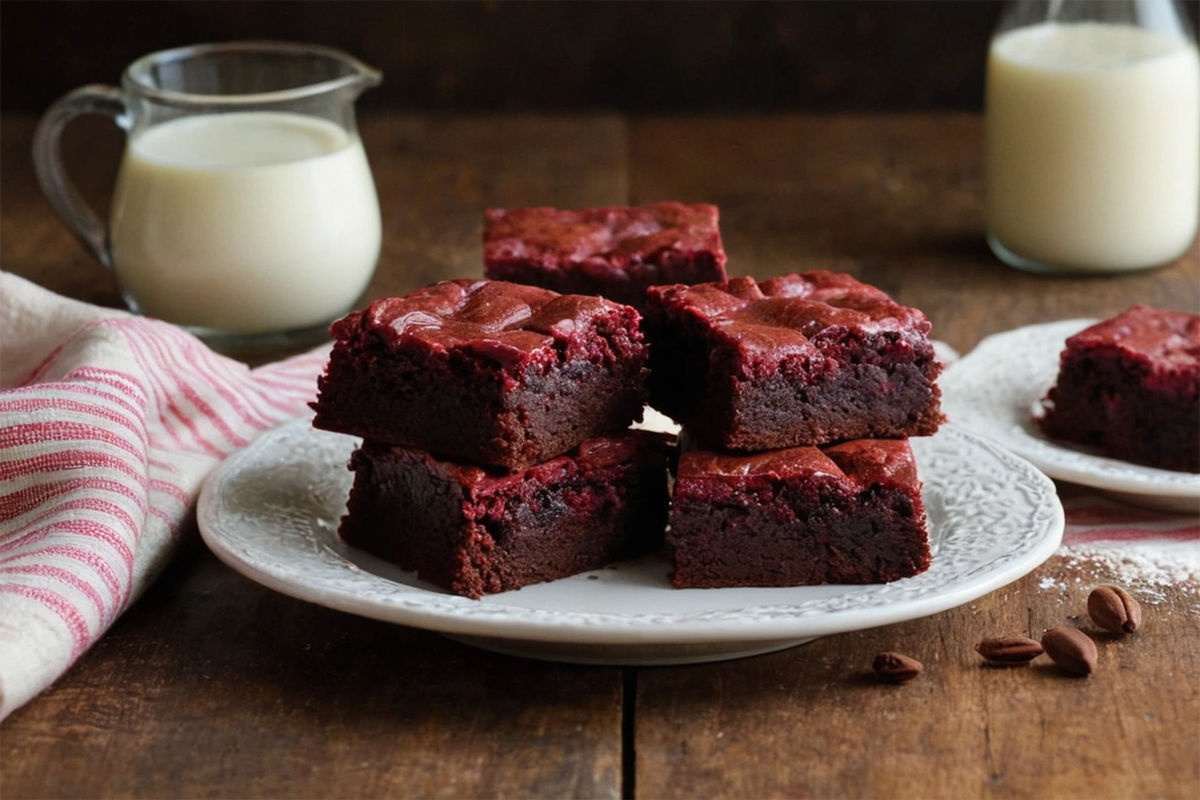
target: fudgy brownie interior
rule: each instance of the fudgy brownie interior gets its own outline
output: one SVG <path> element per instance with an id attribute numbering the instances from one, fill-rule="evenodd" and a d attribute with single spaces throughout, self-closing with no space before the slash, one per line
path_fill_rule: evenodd
<path id="1" fill-rule="evenodd" d="M 672 561 L 671 581 L 678 588 L 711 588 L 729 586 L 784 586 L 822 584 L 859 584 L 885 582 L 917 574 L 928 568 L 931 560 L 925 515 L 915 463 L 907 440 L 859 440 L 824 448 L 793 448 L 746 455 L 690 449 L 680 455 L 666 544 Z"/>
<path id="2" fill-rule="evenodd" d="M 314 426 L 377 441 L 420 448 L 438 454 L 514 470 L 560 455 L 588 438 L 621 430 L 640 417 L 647 394 L 647 351 L 636 310 L 598 297 L 562 296 L 547 290 L 502 282 L 461 280 L 440 283 L 404 297 L 380 300 L 334 324 L 336 341 L 325 374 L 319 379 Z"/>

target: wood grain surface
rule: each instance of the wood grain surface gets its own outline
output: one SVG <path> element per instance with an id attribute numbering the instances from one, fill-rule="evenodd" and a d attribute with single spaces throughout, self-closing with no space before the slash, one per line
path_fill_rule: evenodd
<path id="1" fill-rule="evenodd" d="M 145 53 L 198 42 L 265 40 L 316 42 L 341 48 L 384 72 L 385 83 L 363 96 L 364 107 L 386 111 L 549 112 L 613 109 L 626 112 L 833 111 L 975 111 L 982 107 L 985 52 L 1003 11 L 1002 3 L 919 0 L 856 0 L 852 2 L 789 2 L 785 0 L 675 0 L 669 3 L 610 0 L 603 2 L 516 3 L 491 0 L 444 0 L 434 3 L 385 3 L 369 1 L 240 0 L 235 4 L 188 0 L 149 4 L 135 0 L 62 0 L 56 3 L 14 2 L 0 3 L 0 110 L 37 113 L 71 88 L 96 81 L 116 83 L 126 65 Z M 1195 28 L 1200 5 L 1182 2 Z"/>
<path id="2" fill-rule="evenodd" d="M 972 603 L 922 620 L 823 639 L 773 655 L 705 665 L 627 670 L 544 663 L 490 654 L 420 631 L 378 623 L 291 600 L 239 577 L 194 542 L 163 577 L 63 679 L 0 725 L 0 794 L 4 797 L 615 797 L 1195 798 L 1200 795 L 1200 586 L 1177 586 L 1146 600 L 1145 628 L 1126 640 L 1097 635 L 1101 663 L 1091 679 L 1068 679 L 1045 661 L 1012 670 L 983 667 L 973 645 L 987 635 L 1032 634 L 1064 622 L 1089 629 L 1084 601 L 1091 586 L 1120 579 L 1105 566 L 1055 557 L 1029 576 Z M 964 352 L 989 333 L 1059 318 L 1111 316 L 1133 302 L 1200 311 L 1200 255 L 1195 246 L 1180 263 L 1154 272 L 1109 278 L 1046 278 L 1021 274 L 998 263 L 985 248 L 981 232 L 980 119 L 973 115 L 904 115 L 721 117 L 524 116 L 454 117 L 418 116 L 369 117 L 361 125 L 384 207 L 385 239 L 382 261 L 365 299 L 400 293 L 440 278 L 480 274 L 480 212 L 490 205 L 583 205 L 668 199 L 718 202 L 732 272 L 763 277 L 816 266 L 849 271 L 929 313 L 936 335 Z M 120 302 L 115 283 L 73 241 L 39 194 L 28 159 L 32 119 L 7 117 L 0 125 L 0 266 L 70 296 L 113 306 Z M 87 197 L 102 206 L 121 141 L 94 125 L 68 136 L 69 158 Z M 872 656 L 893 648 L 925 662 L 922 678 L 905 686 L 879 686 L 869 674 Z"/>
<path id="3" fill-rule="evenodd" d="M 365 106 L 379 110 L 542 111 L 574 112 L 591 109 L 679 111 L 726 110 L 975 110 L 981 106 L 985 49 L 1002 10 L 998 3 L 942 3 L 925 0 L 860 0 L 854 3 L 798 3 L 781 0 L 677 0 L 668 4 L 615 0 L 599 3 L 516 3 L 470 0 L 430 3 L 384 3 L 356 0 L 329 3 L 288 0 L 240 0 L 235 4 L 185 0 L 148 4 L 125 0 L 109 0 L 102 4 L 75 0 L 60 8 L 45 3 L 6 3 L 0 6 L 0 105 L 4 112 L 38 112 L 74 86 L 97 81 L 116 83 L 126 65 L 145 53 L 192 43 L 255 40 L 318 42 L 343 49 L 384 72 L 386 80 L 362 98 Z"/>

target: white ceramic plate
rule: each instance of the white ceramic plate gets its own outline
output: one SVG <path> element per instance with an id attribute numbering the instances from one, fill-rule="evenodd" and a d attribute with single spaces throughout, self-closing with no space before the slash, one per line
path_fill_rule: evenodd
<path id="1" fill-rule="evenodd" d="M 675 590 L 668 585 L 666 560 L 653 556 L 475 601 L 448 594 L 381 560 L 343 545 L 335 535 L 352 479 L 345 466 L 356 439 L 312 429 L 308 420 L 296 420 L 269 432 L 226 461 L 206 482 L 198 503 L 199 528 L 207 544 L 225 563 L 261 584 L 294 597 L 364 616 L 437 631 L 475 645 L 522 656 L 583 663 L 662 664 L 719 660 L 781 649 L 824 635 L 884 625 L 928 615 L 965 603 L 1025 575 L 1054 553 L 1063 533 L 1063 512 L 1051 481 L 1021 458 L 953 428 L 912 442 L 923 481 L 934 555 L 932 568 L 920 576 L 880 585 L 700 590 Z"/>
<path id="2" fill-rule="evenodd" d="M 1033 422 L 1034 413 L 1040 413 L 1040 402 L 1057 379 L 1060 355 L 1066 339 L 1097 320 L 1076 319 L 1030 326 L 990 336 L 944 373 L 939 382 L 943 392 L 943 409 L 951 423 L 988 439 L 1028 459 L 1051 477 L 1099 489 L 1129 502 L 1171 510 L 1194 511 L 1200 508 L 1200 475 L 1152 468 L 1100 456 L 1095 451 L 1047 439 Z"/>

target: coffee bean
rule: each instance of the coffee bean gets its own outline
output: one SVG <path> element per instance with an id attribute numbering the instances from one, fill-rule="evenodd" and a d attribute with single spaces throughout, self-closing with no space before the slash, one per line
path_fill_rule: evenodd
<path id="1" fill-rule="evenodd" d="M 873 662 L 873 668 L 878 679 L 885 682 L 896 684 L 906 683 L 916 678 L 922 671 L 924 665 L 912 658 L 896 652 L 884 652 L 876 656 Z"/>
<path id="2" fill-rule="evenodd" d="M 1106 585 L 1095 588 L 1089 595 L 1087 602 L 1088 613 L 1094 623 L 1105 630 L 1121 635 L 1132 633 L 1140 627 L 1142 618 L 1141 605 L 1124 588 Z"/>
<path id="3" fill-rule="evenodd" d="M 1026 664 L 1043 653 L 1044 649 L 1040 643 L 1029 638 L 1016 636 L 985 639 L 976 645 L 976 649 L 984 659 L 994 664 L 1014 666 Z"/>
<path id="4" fill-rule="evenodd" d="M 1098 657 L 1096 645 L 1088 636 L 1078 629 L 1059 626 L 1046 631 L 1041 640 L 1041 644 L 1046 654 L 1064 671 L 1080 676 L 1090 675 L 1095 669 Z"/>

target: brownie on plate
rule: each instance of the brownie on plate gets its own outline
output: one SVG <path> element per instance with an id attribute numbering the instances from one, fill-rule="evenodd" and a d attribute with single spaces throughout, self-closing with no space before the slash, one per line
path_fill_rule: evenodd
<path id="1" fill-rule="evenodd" d="M 362 436 L 368 440 L 419 448 L 444 456 L 515 470 L 561 455 L 587 439 L 623 429 L 640 417 L 647 394 L 647 347 L 639 328 L 640 316 L 633 308 L 596 297 L 560 295 L 545 289 L 502 282 L 456 279 L 435 284 L 403 297 L 380 300 L 335 322 L 331 330 L 336 340 L 325 374 L 318 380 L 315 427 Z"/>
<path id="2" fill-rule="evenodd" d="M 491 209 L 485 213 L 484 244 L 485 275 L 490 278 L 540 286 L 564 293 L 598 294 L 642 309 L 647 285 L 725 280 L 725 257 L 718 226 L 718 210 L 714 205 L 662 202 L 638 207 L 607 207 L 573 210 L 549 208 Z"/>
<path id="3" fill-rule="evenodd" d="M 928 337 L 930 322 L 919 310 L 899 305 L 880 290 L 844 274 L 810 271 L 757 283 L 750 277 L 690 286 L 660 286 L 647 289 L 646 327 L 651 343 L 651 404 L 677 421 L 708 448 L 756 451 L 866 438 L 890 438 L 934 434 L 942 420 L 939 389 L 935 382 L 941 368 Z"/>
<path id="4" fill-rule="evenodd" d="M 692 449 L 680 454 L 666 541 L 672 565 L 671 580 L 676 588 L 881 583 L 915 575 L 929 568 L 931 558 L 925 516 L 915 462 L 907 440 L 855 440 L 825 448 L 791 448 L 745 455 Z"/>
<path id="5" fill-rule="evenodd" d="M 1069 338 L 1060 357 L 1060 368 L 1056 383 L 1044 400 L 1045 412 L 1036 422 L 1048 437 L 1095 447 L 1109 457 L 1170 470 L 1200 472 L 1200 315 L 1156 309 L 1145 305 L 1135 305 L 1113 318 L 1098 323 Z"/>
<path id="6" fill-rule="evenodd" d="M 367 442 L 351 456 L 354 485 L 339 533 L 345 542 L 418 573 L 418 577 L 463 596 L 475 598 L 567 576 L 656 550 L 662 542 L 667 510 L 666 461 L 669 438 L 660 434 L 637 431 L 586 441 L 570 453 L 525 470 L 506 472 L 438 459 L 422 451 Z"/>

